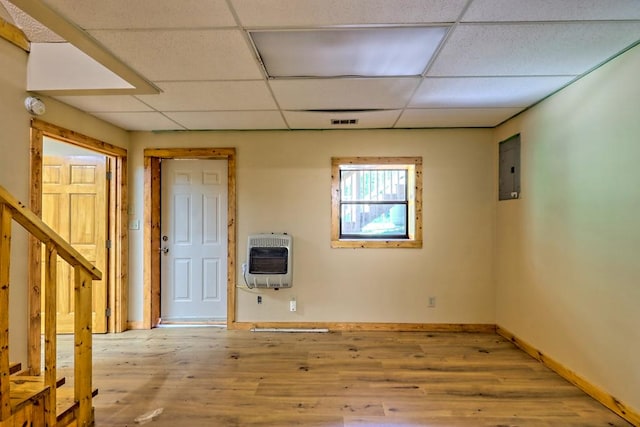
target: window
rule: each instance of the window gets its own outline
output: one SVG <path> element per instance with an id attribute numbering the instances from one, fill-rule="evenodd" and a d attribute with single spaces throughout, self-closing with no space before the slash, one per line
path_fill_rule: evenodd
<path id="1" fill-rule="evenodd" d="M 422 159 L 418 157 L 356 157 L 354 158 L 332 158 L 332 247 L 373 247 L 377 248 L 392 247 L 404 247 L 417 248 L 422 247 L 421 197 L 422 193 Z"/>

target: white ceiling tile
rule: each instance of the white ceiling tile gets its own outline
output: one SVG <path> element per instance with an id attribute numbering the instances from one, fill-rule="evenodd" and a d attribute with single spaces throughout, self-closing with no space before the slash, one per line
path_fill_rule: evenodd
<path id="1" fill-rule="evenodd" d="M 120 58 L 125 61 L 151 81 L 178 80 L 178 81 L 228 79 L 232 80 L 253 79 L 262 79 L 262 73 L 250 49 L 240 30 L 216 30 L 118 31 L 101 30 L 90 32 L 94 37 Z"/>
<path id="2" fill-rule="evenodd" d="M 224 129 L 230 130 L 235 129 L 286 129 L 286 126 L 279 111 L 226 111 L 224 112 L 177 112 L 167 113 L 166 115 L 188 129 L 193 130 Z"/>
<path id="3" fill-rule="evenodd" d="M 265 81 L 206 81 L 204 82 L 166 82 L 156 83 L 163 92 L 157 95 L 142 95 L 137 97 L 156 109 L 166 111 L 193 111 L 202 110 L 206 111 L 219 110 L 261 110 L 276 109 L 276 105 Z"/>
<path id="4" fill-rule="evenodd" d="M 184 128 L 169 119 L 162 114 L 157 112 L 95 112 L 93 115 L 122 128 L 131 131 L 147 131 L 170 130 L 184 130 Z"/>
<path id="5" fill-rule="evenodd" d="M 614 55 L 640 39 L 640 22 L 630 23 L 590 23 L 480 24 L 466 24 L 457 26 L 437 57 L 427 75 L 435 76 L 573 75 L 584 73 L 597 64 Z"/>
<path id="6" fill-rule="evenodd" d="M 350 109 L 395 109 L 404 107 L 420 81 L 418 78 L 373 78 L 371 79 L 311 79 L 289 80 L 273 80 L 269 83 L 281 108 L 291 110 Z"/>
<path id="7" fill-rule="evenodd" d="M 225 26 L 236 26 L 235 20 L 228 7 L 225 0 L 129 0 L 44 0 L 45 3 L 84 29 L 121 29 L 166 28 L 207 28 Z"/>
<path id="8" fill-rule="evenodd" d="M 640 19 L 640 2 L 635 0 L 502 0 L 474 0 L 463 16 L 462 22 L 505 21 L 561 21 L 584 20 L 619 20 Z"/>
<path id="9" fill-rule="evenodd" d="M 400 114 L 401 110 L 385 110 L 383 111 L 353 112 L 342 112 L 338 113 L 324 112 L 290 111 L 285 111 L 284 115 L 291 129 L 360 129 L 383 128 L 391 128 Z M 356 119 L 358 124 L 346 124 L 332 125 L 332 119 L 345 120 Z"/>
<path id="10" fill-rule="evenodd" d="M 309 77 L 368 76 L 420 76 L 447 32 L 447 27 L 436 27 L 432 26 L 418 27 L 408 27 L 347 29 L 284 31 L 255 31 L 250 34 L 269 76 L 274 77 Z"/>
<path id="11" fill-rule="evenodd" d="M 573 77 L 561 76 L 551 76 L 549 77 L 477 77 L 455 78 L 426 78 L 419 87 L 409 104 L 410 107 L 426 107 L 430 108 L 441 107 L 447 108 L 458 107 L 526 107 L 536 102 L 549 94 L 561 88 L 571 81 Z"/>
<path id="12" fill-rule="evenodd" d="M 256 27 L 309 26 L 313 27 L 326 26 L 370 24 L 409 24 L 433 22 L 455 22 L 464 8 L 467 0 L 407 0 L 391 2 L 387 0 L 264 0 L 260 1 L 250 0 L 232 0 L 232 4 L 238 15 L 242 26 Z"/>
<path id="13" fill-rule="evenodd" d="M 523 110 L 522 108 L 501 108 L 487 109 L 476 108 L 472 109 L 408 109 L 403 112 L 398 121 L 395 128 L 451 127 L 493 127 Z"/>
<path id="14" fill-rule="evenodd" d="M 91 113 L 96 112 L 132 112 L 153 111 L 151 108 L 132 96 L 122 95 L 109 95 L 107 96 L 56 96 L 55 99 L 77 108 Z"/>

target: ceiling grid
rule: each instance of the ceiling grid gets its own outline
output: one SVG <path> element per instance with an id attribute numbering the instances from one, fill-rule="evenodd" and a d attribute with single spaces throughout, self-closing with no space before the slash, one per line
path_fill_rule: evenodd
<path id="1" fill-rule="evenodd" d="M 81 80 L 71 72 L 57 76 L 56 86 L 39 83 L 36 90 L 128 130 L 301 129 L 493 127 L 549 96 L 640 41 L 640 3 L 636 0 L 260 0 L 109 0 L 0 0 L 2 6 L 33 43 L 70 43 L 128 82 L 134 88 L 76 87 Z M 68 77 L 69 87 L 61 87 L 60 78 Z M 275 42 L 274 46 L 264 46 L 265 39 Z"/>

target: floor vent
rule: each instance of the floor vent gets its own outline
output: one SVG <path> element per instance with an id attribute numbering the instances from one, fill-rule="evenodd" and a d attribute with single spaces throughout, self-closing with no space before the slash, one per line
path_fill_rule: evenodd
<path id="1" fill-rule="evenodd" d="M 358 119 L 331 119 L 331 125 L 354 125 L 358 124 Z"/>
<path id="2" fill-rule="evenodd" d="M 254 332 L 274 332 L 295 333 L 327 333 L 330 331 L 326 328 L 253 328 L 249 331 Z"/>

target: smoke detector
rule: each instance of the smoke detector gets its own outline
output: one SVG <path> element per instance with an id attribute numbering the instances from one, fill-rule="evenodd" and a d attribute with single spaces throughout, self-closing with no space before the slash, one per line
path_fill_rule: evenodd
<path id="1" fill-rule="evenodd" d="M 38 98 L 33 96 L 30 96 L 25 99 L 25 107 L 30 114 L 37 116 L 39 116 L 45 113 L 46 109 L 44 102 Z"/>

